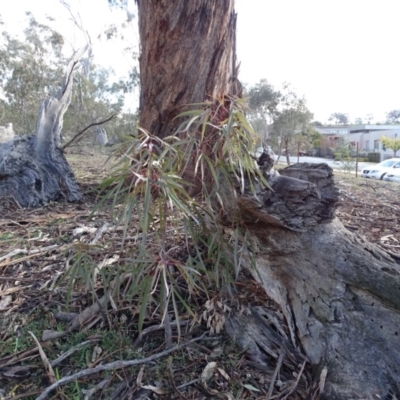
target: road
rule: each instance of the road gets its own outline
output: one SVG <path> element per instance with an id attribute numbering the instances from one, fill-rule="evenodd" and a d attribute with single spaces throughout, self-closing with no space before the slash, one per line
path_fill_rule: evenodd
<path id="1" fill-rule="evenodd" d="M 327 164 L 334 169 L 339 170 L 343 170 L 343 164 L 332 159 L 322 158 L 316 157 L 302 156 L 298 157 L 291 156 L 289 159 L 291 164 L 295 164 L 299 161 L 300 163 L 304 162 L 313 163 L 325 163 Z M 362 169 L 367 167 L 368 166 L 373 165 L 376 163 L 363 162 L 359 162 L 358 165 L 358 170 L 360 173 Z M 279 160 L 279 164 L 286 164 L 286 158 L 287 157 L 281 156 Z M 355 162 L 354 164 L 354 172 L 355 170 Z"/>

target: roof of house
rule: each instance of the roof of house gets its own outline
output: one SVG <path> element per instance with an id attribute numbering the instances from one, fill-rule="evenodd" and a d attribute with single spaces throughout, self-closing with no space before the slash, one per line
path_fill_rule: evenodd
<path id="1" fill-rule="evenodd" d="M 374 124 L 363 124 L 361 125 L 353 125 L 348 127 L 349 134 L 350 133 L 355 133 L 369 131 L 373 131 L 392 130 L 399 130 L 400 133 L 400 125 L 394 125 L 386 124 L 388 125 Z"/>

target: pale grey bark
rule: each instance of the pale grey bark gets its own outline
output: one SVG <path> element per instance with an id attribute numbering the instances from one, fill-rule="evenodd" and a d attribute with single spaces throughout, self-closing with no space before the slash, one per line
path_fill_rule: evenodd
<path id="1" fill-rule="evenodd" d="M 265 328 L 255 326 L 254 319 L 240 318 L 240 325 L 234 317 L 230 325 L 243 329 L 229 330 L 231 334 L 244 344 L 248 343 L 248 332 L 252 331 L 253 353 L 261 348 L 292 348 L 295 354 L 304 353 L 314 368 L 314 380 L 318 382 L 320 371 L 327 369 L 326 384 L 322 399 L 363 399 L 400 397 L 400 259 L 385 252 L 356 234 L 348 231 L 334 215 L 335 203 L 337 196 L 332 177 L 332 170 L 325 164 L 298 164 L 283 170 L 280 176 L 272 176 L 268 179 L 274 191 L 260 190 L 257 199 L 249 193 L 239 197 L 235 203 L 229 200 L 234 197 L 225 193 L 226 204 L 232 204 L 226 215 L 227 219 L 234 212 L 240 212 L 247 227 L 259 242 L 255 269 L 249 269 L 275 303 L 278 310 L 277 319 L 283 315 L 289 334 L 274 342 L 265 333 Z M 266 320 L 258 310 L 253 310 L 260 320 Z M 259 359 L 265 361 L 265 351 L 259 351 Z"/>
<path id="2" fill-rule="evenodd" d="M 106 131 L 103 127 L 97 126 L 95 128 L 94 126 L 95 134 L 95 143 L 101 146 L 106 146 L 108 142 L 108 139 Z"/>
<path id="3" fill-rule="evenodd" d="M 60 139 L 64 114 L 70 104 L 74 71 L 81 57 L 87 49 L 83 49 L 74 55 L 67 69 L 64 82 L 59 92 L 53 96 L 46 99 L 41 104 L 38 117 L 36 132 L 34 136 L 16 136 L 10 141 L 0 145 L 0 199 L 5 198 L 12 200 L 21 207 L 38 207 L 55 200 L 78 201 L 82 200 L 82 194 L 73 173 L 60 148 Z"/>

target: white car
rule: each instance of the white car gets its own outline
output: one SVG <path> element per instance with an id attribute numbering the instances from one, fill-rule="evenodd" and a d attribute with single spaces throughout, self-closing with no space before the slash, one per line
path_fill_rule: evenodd
<path id="1" fill-rule="evenodd" d="M 367 178 L 378 179 L 382 180 L 388 174 L 393 174 L 400 173 L 400 158 L 393 158 L 384 161 L 378 164 L 368 167 L 367 167 L 362 170 L 361 177 Z"/>
<path id="2" fill-rule="evenodd" d="M 388 181 L 393 182 L 400 183 L 400 169 L 398 172 L 394 173 L 389 173 L 385 175 L 383 179 L 384 181 Z"/>

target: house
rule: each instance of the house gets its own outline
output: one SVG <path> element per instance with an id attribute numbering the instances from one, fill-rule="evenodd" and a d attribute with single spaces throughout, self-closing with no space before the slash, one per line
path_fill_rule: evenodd
<path id="1" fill-rule="evenodd" d="M 343 127 L 338 128 L 336 127 L 314 127 L 314 129 L 322 135 L 321 143 L 319 153 L 318 155 L 324 157 L 333 157 L 333 149 L 335 149 L 338 144 L 344 137 L 348 133 L 348 129 Z"/>
<path id="2" fill-rule="evenodd" d="M 400 138 L 400 125 L 354 125 L 348 127 L 348 133 L 344 135 L 345 141 L 351 144 L 354 149 L 358 148 L 359 152 L 368 153 L 380 153 L 380 159 L 382 160 L 393 157 L 393 151 L 390 149 L 383 149 L 381 138 L 384 136 L 391 138 Z"/>

